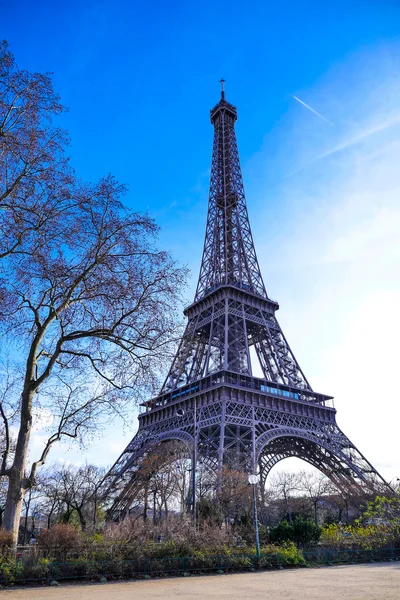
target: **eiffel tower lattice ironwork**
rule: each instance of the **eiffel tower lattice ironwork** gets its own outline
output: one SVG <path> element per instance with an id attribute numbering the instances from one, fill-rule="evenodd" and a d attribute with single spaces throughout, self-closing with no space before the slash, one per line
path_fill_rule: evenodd
<path id="1" fill-rule="evenodd" d="M 234 126 L 237 119 L 236 107 L 225 100 L 223 87 L 221 99 L 211 112 L 214 135 L 208 212 L 203 256 L 194 302 L 184 310 L 188 322 L 177 353 L 159 395 L 143 404 L 144 411 L 139 415 L 139 430 L 107 475 L 105 482 L 106 494 L 111 505 L 110 512 L 114 516 L 129 509 L 136 492 L 135 473 L 142 459 L 156 444 L 169 440 L 180 440 L 197 459 L 216 472 L 226 463 L 250 472 L 259 470 L 263 484 L 272 467 L 286 457 L 297 457 L 306 461 L 324 473 L 340 488 L 350 492 L 358 492 L 363 489 L 374 491 L 389 487 L 380 475 L 338 427 L 332 397 L 314 392 L 299 365 L 284 335 L 275 315 L 280 305 L 267 295 L 255 251 L 247 210 Z M 256 355 L 264 377 L 255 377 L 251 365 Z"/>

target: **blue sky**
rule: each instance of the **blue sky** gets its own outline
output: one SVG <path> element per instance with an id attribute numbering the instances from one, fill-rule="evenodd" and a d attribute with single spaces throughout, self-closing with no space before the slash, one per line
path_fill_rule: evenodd
<path id="1" fill-rule="evenodd" d="M 28 69 L 54 72 L 54 83 L 69 111 L 61 121 L 70 134 L 72 163 L 81 177 L 90 181 L 110 172 L 130 187 L 126 202 L 137 210 L 148 210 L 162 227 L 161 244 L 172 250 L 178 260 L 188 263 L 194 274 L 186 297 L 191 297 L 199 269 L 205 224 L 212 135 L 208 110 L 218 101 L 220 77 L 225 77 L 227 98 L 239 108 L 237 132 L 253 233 L 267 289 L 281 303 L 279 317 L 289 341 L 311 383 L 321 392 L 335 394 L 339 425 L 388 479 L 400 475 L 400 459 L 395 456 L 399 392 L 393 387 L 399 370 L 397 342 L 400 332 L 397 306 L 400 299 L 398 230 L 400 226 L 400 6 L 397 1 L 358 0 L 330 3 L 302 0 L 281 2 L 131 2 L 119 0 L 94 2 L 21 2 L 2 4 L 1 37 L 8 39 L 20 65 Z M 122 450 L 132 432 L 122 437 L 117 423 L 102 442 L 87 452 L 87 459 L 109 464 Z M 294 94 L 324 116 L 330 124 L 294 100 Z M 65 450 L 60 449 L 53 455 L 61 459 Z"/>

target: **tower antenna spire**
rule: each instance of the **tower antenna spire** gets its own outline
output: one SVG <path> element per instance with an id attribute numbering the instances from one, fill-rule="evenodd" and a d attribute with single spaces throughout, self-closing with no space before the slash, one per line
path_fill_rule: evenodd
<path id="1" fill-rule="evenodd" d="M 223 78 L 220 80 L 221 86 L 221 100 L 225 100 L 225 80 Z"/>

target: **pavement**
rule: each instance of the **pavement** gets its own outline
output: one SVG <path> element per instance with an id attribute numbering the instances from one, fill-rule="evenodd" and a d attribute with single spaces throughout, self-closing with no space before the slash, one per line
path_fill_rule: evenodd
<path id="1" fill-rule="evenodd" d="M 378 563 L 365 565 L 328 567 L 238 574 L 215 575 L 146 580 L 84 584 L 64 584 L 54 587 L 2 589 L 1 594 L 3 598 L 10 600 L 124 600 L 138 599 L 142 600 L 173 599 L 198 600 L 213 599 L 245 600 L 249 599 L 288 600 L 400 600 L 400 563 Z"/>

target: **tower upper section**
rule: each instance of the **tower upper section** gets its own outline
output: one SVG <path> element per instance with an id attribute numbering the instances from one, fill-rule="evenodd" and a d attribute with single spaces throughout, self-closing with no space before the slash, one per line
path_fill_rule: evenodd
<path id="1" fill-rule="evenodd" d="M 211 111 L 211 121 L 214 127 L 214 137 L 209 201 L 204 249 L 195 301 L 183 311 L 188 318 L 186 329 L 168 375 L 162 388 L 162 394 L 197 381 L 211 374 L 221 372 L 238 373 L 252 377 L 255 368 L 261 371 L 266 382 L 287 386 L 291 389 L 312 391 L 286 340 L 275 316 L 280 305 L 267 296 L 257 260 L 248 217 L 234 126 L 237 119 L 237 109 L 225 100 L 223 88 L 221 99 Z"/>
<path id="2" fill-rule="evenodd" d="M 217 288 L 224 285 L 232 285 L 267 298 L 267 295 L 259 267 L 252 237 L 247 210 L 234 125 L 237 119 L 237 108 L 226 101 L 224 89 L 222 89 L 221 98 L 217 105 L 211 110 L 211 121 L 214 127 L 214 135 L 209 199 L 205 241 L 199 279 L 195 297 L 196 302 Z"/>

